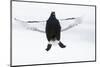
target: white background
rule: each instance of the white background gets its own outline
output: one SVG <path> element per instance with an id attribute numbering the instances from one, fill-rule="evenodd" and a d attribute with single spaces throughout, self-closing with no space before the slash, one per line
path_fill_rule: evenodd
<path id="1" fill-rule="evenodd" d="M 10 48 L 10 8 L 9 10 L 10 6 L 10 1 L 8 0 L 3 0 L 1 1 L 0 2 L 0 67 L 8 67 L 10 59 L 10 50 L 9 52 Z M 72 67 L 76 67 L 74 66 L 81 67 L 79 66 L 83 67 L 81 66 L 85 67 L 83 66 L 99 67 L 100 61 L 100 57 L 99 59 L 100 55 L 100 54 L 99 50 L 100 51 L 99 38 L 100 36 L 98 35 L 97 40 L 97 45 L 98 43 L 97 48 L 97 62 L 83 63 L 79 63 L 69 64 L 65 64 L 53 65 L 39 66 L 42 67 L 65 67 L 67 66 Z M 98 21 L 97 26 L 99 28 L 99 23 L 100 21 L 99 16 L 100 18 L 99 14 L 100 15 L 99 11 L 100 13 L 100 7 L 99 9 L 100 5 L 99 6 L 100 2 L 99 0 L 54 0 L 56 1 L 52 0 L 47 0 L 45 1 L 51 2 L 56 2 L 65 3 L 69 3 L 84 4 L 93 4 L 97 5 L 97 11 L 98 9 L 97 13 L 98 11 L 97 18 L 97 23 Z M 100 34 L 100 32 L 98 28 L 97 31 L 98 29 L 97 33 L 98 31 L 97 35 L 98 34 Z M 45 0 L 37 0 L 39 1 L 43 1 Z"/>
<path id="2" fill-rule="evenodd" d="M 91 61 L 95 60 L 95 24 L 95 7 L 82 6 L 68 5 L 47 4 L 40 3 L 36 3 L 18 2 L 13 2 L 12 16 L 12 52 L 12 65 L 18 65 L 35 64 L 53 63 L 65 62 L 69 62 L 84 61 Z M 60 21 L 60 22 L 62 29 L 66 27 L 71 24 L 73 24 L 76 22 L 80 22 L 81 24 L 69 30 L 65 31 L 61 33 L 61 37 L 60 41 L 65 45 L 68 47 L 62 49 L 57 45 L 59 44 L 53 44 L 51 49 L 48 52 L 44 49 L 46 49 L 48 43 L 46 37 L 47 36 L 43 33 L 37 32 L 33 30 L 29 30 L 25 28 L 28 27 L 35 27 L 40 29 L 45 30 L 46 22 L 35 23 L 31 24 L 26 24 L 26 27 L 23 21 L 23 23 L 14 20 L 15 17 L 22 20 L 47 20 L 52 10 L 54 10 L 56 14 L 57 19 L 61 18 L 61 19 L 69 17 L 80 17 L 80 20 L 79 18 L 75 20 Z M 24 24 L 24 28 L 23 26 L 22 24 Z"/>

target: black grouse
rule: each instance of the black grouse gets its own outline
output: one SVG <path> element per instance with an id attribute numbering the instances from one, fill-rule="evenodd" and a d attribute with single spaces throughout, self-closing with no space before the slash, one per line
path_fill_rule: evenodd
<path id="1" fill-rule="evenodd" d="M 64 43 L 61 43 L 60 38 L 61 31 L 61 27 L 60 24 L 55 15 L 55 12 L 51 12 L 51 14 L 48 20 L 47 19 L 46 28 L 46 33 L 47 39 L 49 42 L 47 46 L 46 51 L 49 51 L 52 45 L 50 42 L 52 41 L 53 42 L 57 40 L 58 41 L 58 45 L 62 48 L 65 48 L 66 46 L 62 44 Z"/>

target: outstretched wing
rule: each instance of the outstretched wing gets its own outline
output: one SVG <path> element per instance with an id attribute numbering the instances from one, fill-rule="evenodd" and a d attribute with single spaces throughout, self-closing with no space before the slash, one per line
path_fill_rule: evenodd
<path id="1" fill-rule="evenodd" d="M 19 22 L 24 28 L 28 29 L 28 30 L 37 31 L 37 32 L 45 33 L 45 31 L 41 29 L 39 29 L 38 27 L 37 28 L 35 24 L 40 23 L 40 22 L 46 22 L 46 21 L 24 21 L 16 18 L 14 18 L 15 21 Z M 34 24 L 33 23 L 34 23 Z M 39 25 L 39 24 L 38 25 Z M 42 25 L 41 25 L 42 26 Z M 40 26 L 39 27 L 40 27 Z"/>
<path id="2" fill-rule="evenodd" d="M 39 29 L 40 26 L 37 27 L 36 26 L 33 26 L 34 24 L 44 23 L 46 25 L 46 20 L 43 21 L 24 21 L 16 18 L 13 19 L 16 20 L 17 22 L 20 22 L 22 26 L 23 25 L 24 28 L 28 29 L 33 31 L 41 32 L 41 33 L 45 33 L 45 30 L 42 29 Z M 65 26 L 65 28 L 62 28 L 61 32 L 68 30 L 74 27 L 81 23 L 81 17 L 77 17 L 77 18 L 66 18 L 66 19 L 59 19 L 59 21 L 61 22 L 60 24 L 62 25 L 64 21 L 64 23 L 69 23 L 69 24 L 67 24 L 67 26 Z M 73 21 L 72 23 L 68 21 Z M 44 22 L 45 22 L 45 23 Z M 64 25 L 65 25 L 65 24 Z M 32 26 L 31 26 L 32 25 Z"/>
<path id="3" fill-rule="evenodd" d="M 82 23 L 82 18 L 81 17 L 73 18 L 72 19 L 70 18 L 69 20 L 63 22 L 65 22 L 64 25 L 62 27 L 64 27 L 64 28 L 62 28 L 61 32 L 68 30 L 80 24 L 80 23 Z M 69 21 L 70 20 L 70 21 Z M 62 25 L 62 24 L 61 24 Z M 65 27 L 64 26 L 65 26 Z"/>

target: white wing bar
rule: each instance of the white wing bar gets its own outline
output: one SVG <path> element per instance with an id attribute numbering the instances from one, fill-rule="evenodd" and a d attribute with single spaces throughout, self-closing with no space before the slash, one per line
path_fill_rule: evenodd
<path id="1" fill-rule="evenodd" d="M 29 29 L 33 31 L 37 31 L 43 33 L 44 33 L 46 32 L 35 27 L 31 27 L 27 26 L 27 24 L 28 23 L 34 23 L 45 22 L 47 21 L 25 21 L 15 18 L 13 19 L 19 22 L 23 23 L 24 26 L 26 23 L 26 26 L 23 27 L 27 27 L 25 28 Z M 60 31 L 62 32 L 68 30 L 76 26 L 81 23 L 81 17 L 76 17 L 78 18 L 70 18 L 64 19 L 60 19 L 60 21 L 69 20 L 74 20 L 76 21 L 72 24 L 71 24 L 65 28 Z"/>

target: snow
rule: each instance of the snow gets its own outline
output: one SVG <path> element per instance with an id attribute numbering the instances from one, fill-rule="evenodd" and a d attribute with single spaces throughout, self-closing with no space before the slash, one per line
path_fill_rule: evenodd
<path id="1" fill-rule="evenodd" d="M 95 9 L 94 7 L 84 6 L 65 5 L 49 4 L 30 3 L 18 2 L 13 2 L 12 17 L 12 64 L 15 65 L 20 65 L 35 64 L 52 63 L 65 62 L 69 62 L 82 61 L 95 60 Z M 63 32 L 61 32 L 61 41 L 65 46 L 66 44 L 66 48 L 60 48 L 57 44 L 52 46 L 51 50 L 47 52 L 45 49 L 46 49 L 48 42 L 46 38 L 46 34 L 45 33 L 41 33 L 36 31 L 32 31 L 27 29 L 22 25 L 25 23 L 20 23 L 14 20 L 14 18 L 16 18 L 24 20 L 47 20 L 51 12 L 51 11 L 55 11 L 58 19 L 62 19 L 70 17 L 82 17 L 82 23 L 75 27 L 70 29 Z M 27 25 L 30 27 L 36 27 L 40 29 L 45 31 L 45 26 L 46 22 L 42 23 L 30 24 Z M 62 28 L 64 28 L 70 24 L 68 23 L 73 23 L 76 21 L 60 21 Z"/>

